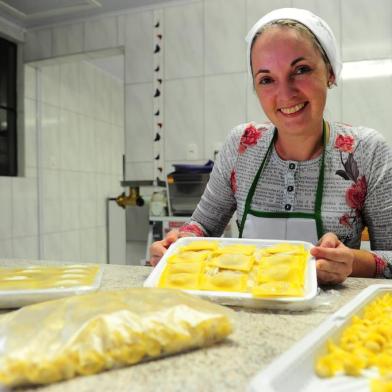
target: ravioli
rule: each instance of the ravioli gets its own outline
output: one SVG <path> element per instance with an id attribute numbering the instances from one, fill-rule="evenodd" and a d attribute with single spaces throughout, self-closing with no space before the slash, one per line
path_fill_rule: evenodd
<path id="1" fill-rule="evenodd" d="M 199 278 L 202 267 L 202 264 L 196 263 L 190 262 L 192 263 L 184 263 L 168 264 L 163 273 L 160 280 L 158 287 L 165 288 L 192 289 L 198 289 L 199 283 Z"/>
<path id="2" fill-rule="evenodd" d="M 226 270 L 222 271 L 221 270 L 213 274 L 204 274 L 201 279 L 200 284 L 200 288 L 204 290 L 218 291 L 233 292 L 240 292 L 245 291 L 246 287 L 247 275 L 243 273 L 235 271 L 230 271 Z"/>
<path id="3" fill-rule="evenodd" d="M 269 247 L 268 247 L 264 249 L 267 253 L 272 254 L 280 253 L 293 254 L 301 254 L 305 252 L 306 252 L 304 246 L 301 244 L 295 244 L 283 243 L 279 243 L 279 244 Z"/>
<path id="4" fill-rule="evenodd" d="M 208 257 L 209 253 L 209 252 L 202 251 L 196 252 L 198 251 L 187 251 L 176 254 L 175 254 L 169 257 L 167 261 L 168 264 L 184 263 L 193 262 L 191 263 L 196 263 L 203 262 Z"/>
<path id="5" fill-rule="evenodd" d="M 164 287 L 180 289 L 217 291 L 228 292 L 248 292 L 257 297 L 299 296 L 304 295 L 305 275 L 308 252 L 302 244 L 279 243 L 275 245 L 259 249 L 254 245 L 249 244 L 233 243 L 224 246 L 218 241 L 200 240 L 202 241 L 191 241 L 188 245 L 180 247 L 179 251 L 168 258 L 167 263 L 159 281 L 159 287 Z M 258 255 L 257 263 L 255 260 Z"/>
<path id="6" fill-rule="evenodd" d="M 227 253 L 242 254 L 250 256 L 251 255 L 255 252 L 257 246 L 253 245 L 231 244 L 233 245 L 228 245 L 221 247 L 216 250 L 216 253 Z"/>
<path id="7" fill-rule="evenodd" d="M 225 253 L 220 255 L 213 258 L 209 263 L 209 265 L 213 265 L 220 268 L 227 269 L 249 272 L 253 265 L 253 256 L 249 256 L 242 254 L 237 254 Z"/>
<path id="8" fill-rule="evenodd" d="M 216 250 L 218 246 L 218 245 L 217 241 L 214 241 L 203 240 L 199 241 L 196 241 L 192 242 L 185 246 L 181 247 L 181 252 L 188 251 L 193 251 L 212 250 Z"/>

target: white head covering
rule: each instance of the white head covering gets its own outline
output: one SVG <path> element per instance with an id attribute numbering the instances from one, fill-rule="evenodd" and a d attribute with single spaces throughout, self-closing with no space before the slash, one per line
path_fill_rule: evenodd
<path id="1" fill-rule="evenodd" d="M 248 33 L 245 39 L 247 43 L 247 60 L 249 74 L 252 78 L 251 61 L 251 47 L 253 39 L 263 26 L 275 20 L 284 19 L 294 20 L 304 25 L 315 35 L 325 52 L 331 64 L 335 77 L 335 84 L 337 84 L 342 67 L 335 37 L 332 31 L 326 22 L 319 17 L 307 10 L 292 8 L 275 9 L 258 20 Z"/>

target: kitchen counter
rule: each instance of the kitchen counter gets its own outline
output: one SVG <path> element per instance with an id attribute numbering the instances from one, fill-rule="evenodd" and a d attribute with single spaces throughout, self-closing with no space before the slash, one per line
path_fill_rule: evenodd
<path id="1" fill-rule="evenodd" d="M 322 292 L 312 310 L 296 312 L 265 310 L 250 310 L 235 308 L 237 314 L 234 332 L 226 341 L 205 349 L 200 349 L 120 369 L 113 370 L 92 376 L 78 378 L 44 387 L 31 389 L 23 389 L 23 391 L 45 392 L 130 391 L 134 392 L 145 391 L 245 391 L 250 379 L 261 369 L 286 350 L 368 285 L 383 282 L 376 279 L 349 278 L 344 284 Z M 151 271 L 150 267 L 106 265 L 100 290 L 140 287 Z M 55 264 L 50 262 L 10 260 L 0 260 L 0 266 L 18 266 L 36 264 Z"/>

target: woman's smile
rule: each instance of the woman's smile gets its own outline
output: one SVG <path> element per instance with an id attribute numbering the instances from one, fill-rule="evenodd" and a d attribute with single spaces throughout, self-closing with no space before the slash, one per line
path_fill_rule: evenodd
<path id="1" fill-rule="evenodd" d="M 307 102 L 303 102 L 305 103 L 300 103 L 293 106 L 287 107 L 283 107 L 279 109 L 278 110 L 285 115 L 287 115 L 291 116 L 298 113 L 307 106 Z"/>

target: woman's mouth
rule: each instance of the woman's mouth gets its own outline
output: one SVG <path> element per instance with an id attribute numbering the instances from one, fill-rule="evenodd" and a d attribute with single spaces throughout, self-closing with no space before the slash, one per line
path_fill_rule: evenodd
<path id="1" fill-rule="evenodd" d="M 286 115 L 290 115 L 298 112 L 304 108 L 307 104 L 307 102 L 304 102 L 290 107 L 280 108 L 279 111 Z"/>

